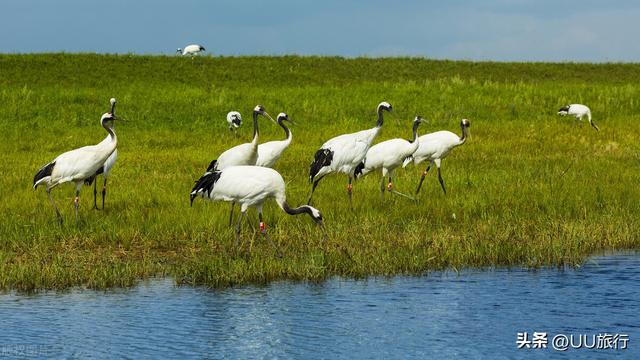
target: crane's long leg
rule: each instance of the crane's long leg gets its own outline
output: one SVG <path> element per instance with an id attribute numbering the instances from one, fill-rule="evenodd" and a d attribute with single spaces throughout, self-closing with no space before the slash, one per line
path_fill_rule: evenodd
<path id="1" fill-rule="evenodd" d="M 394 189 L 393 190 L 392 177 L 390 176 L 389 175 L 388 191 L 392 193 L 412 200 L 415 200 L 415 198 L 408 195 L 400 192 Z"/>
<path id="2" fill-rule="evenodd" d="M 429 164 L 424 172 L 422 173 L 421 178 L 418 185 L 416 192 L 416 194 L 418 194 L 420 190 L 424 180 L 430 169 L 431 164 Z"/>
<path id="3" fill-rule="evenodd" d="M 307 204 L 308 205 L 310 205 L 314 192 L 320 181 L 324 176 L 321 177 L 314 181 L 312 187 L 311 192 L 308 199 Z"/>
<path id="4" fill-rule="evenodd" d="M 381 199 L 384 200 L 385 186 L 384 182 L 385 178 L 385 177 L 384 173 L 381 178 L 380 183 Z"/>
<path id="5" fill-rule="evenodd" d="M 352 200 L 352 178 L 353 177 L 349 176 L 349 180 L 347 188 L 349 199 L 350 208 L 353 209 Z"/>
<path id="6" fill-rule="evenodd" d="M 236 226 L 236 239 L 235 244 L 236 248 L 239 246 L 240 238 L 241 223 L 243 219 L 243 217 L 245 213 L 246 212 L 242 211 L 241 210 L 237 225 Z"/>
<path id="7" fill-rule="evenodd" d="M 78 189 L 76 189 L 74 201 L 75 213 L 76 217 L 76 221 L 78 221 L 78 216 L 79 200 L 79 196 L 80 190 Z"/>
<path id="8" fill-rule="evenodd" d="M 107 177 L 103 175 L 104 179 L 103 186 L 101 194 L 102 194 L 102 210 L 104 210 L 105 204 L 106 189 L 107 185 Z"/>
<path id="9" fill-rule="evenodd" d="M 441 174 L 441 170 L 439 166 L 437 168 L 438 175 L 438 179 L 440 183 L 444 193 L 446 196 L 446 190 L 443 179 L 442 178 Z"/>
<path id="10" fill-rule="evenodd" d="M 94 178 L 94 186 L 93 193 L 94 205 L 93 209 L 94 209 L 98 210 L 97 203 L 97 178 Z"/>
<path id="11" fill-rule="evenodd" d="M 278 258 L 283 256 L 281 251 L 277 245 L 271 240 L 266 230 L 266 225 L 263 221 L 262 209 L 258 210 L 260 226 L 260 231 L 264 238 L 268 240 L 268 241 L 276 250 L 278 254 Z"/>
<path id="12" fill-rule="evenodd" d="M 57 219 L 60 225 L 64 224 L 63 223 L 63 220 L 58 208 L 56 204 L 51 195 L 51 189 L 47 188 L 46 192 L 56 212 Z"/>
<path id="13" fill-rule="evenodd" d="M 232 226 L 233 219 L 233 215 L 235 204 L 235 202 L 232 202 L 231 204 L 231 208 L 229 218 L 229 226 Z"/>

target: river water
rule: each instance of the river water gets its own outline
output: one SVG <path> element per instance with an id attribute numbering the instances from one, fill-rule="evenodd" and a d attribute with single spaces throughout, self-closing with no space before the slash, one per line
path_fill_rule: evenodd
<path id="1" fill-rule="evenodd" d="M 0 295 L 0 357 L 67 358 L 328 358 L 491 358 L 621 358 L 640 359 L 640 253 L 594 256 L 578 269 L 545 269 L 534 271 L 515 269 L 477 270 L 431 273 L 424 276 L 404 276 L 358 280 L 335 278 L 319 283 L 276 282 L 266 286 L 248 286 L 217 290 L 195 287 L 176 287 L 171 279 L 156 279 L 142 282 L 134 288 L 103 291 L 81 290 L 31 295 L 8 293 Z M 553 350 L 552 339 L 561 334 L 574 337 L 574 345 L 579 345 L 580 335 L 587 335 L 587 345 L 593 345 L 592 337 L 600 334 L 607 339 L 617 335 L 616 344 L 628 349 L 580 349 Z M 546 348 L 533 348 L 533 332 L 546 333 Z M 545 336 L 539 335 L 536 346 L 543 346 Z M 526 333 L 520 336 L 522 350 L 517 347 L 518 333 Z"/>

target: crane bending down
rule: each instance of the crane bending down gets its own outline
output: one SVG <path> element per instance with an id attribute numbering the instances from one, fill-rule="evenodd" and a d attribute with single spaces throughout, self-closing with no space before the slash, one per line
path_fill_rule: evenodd
<path id="1" fill-rule="evenodd" d="M 109 134 L 108 141 L 103 141 L 96 145 L 87 146 L 66 152 L 58 156 L 51 162 L 42 167 L 35 175 L 32 188 L 37 189 L 38 185 L 42 184 L 46 184 L 46 192 L 56 212 L 58 221 L 62 224 L 62 217 L 50 193 L 53 188 L 63 183 L 72 182 L 76 183 L 76 188 L 74 202 L 76 221 L 78 218 L 79 196 L 80 190 L 85 180 L 95 175 L 97 171 L 105 162 L 117 147 L 117 137 L 113 128 L 113 122 L 118 119 L 113 113 L 109 112 L 102 115 L 101 120 L 101 125 Z"/>
<path id="2" fill-rule="evenodd" d="M 226 119 L 229 126 L 230 131 L 232 131 L 237 137 L 237 134 L 236 129 L 240 127 L 242 123 L 242 119 L 241 114 L 237 111 L 230 111 L 227 115 Z"/>
<path id="3" fill-rule="evenodd" d="M 559 109 L 558 114 L 562 116 L 570 115 L 575 117 L 577 121 L 581 121 L 586 116 L 591 126 L 599 132 L 599 127 L 594 123 L 592 119 L 591 110 L 587 106 L 580 104 L 570 104 Z"/>
<path id="4" fill-rule="evenodd" d="M 200 53 L 205 51 L 205 48 L 202 46 L 197 44 L 193 44 L 185 47 L 184 49 L 180 48 L 177 49 L 176 52 L 184 56 L 186 55 L 190 55 L 192 57 Z"/>
<path id="5" fill-rule="evenodd" d="M 315 190 L 320 180 L 325 176 L 333 172 L 339 172 L 347 174 L 349 178 L 347 189 L 350 205 L 352 200 L 352 178 L 356 166 L 362 162 L 373 141 L 379 132 L 383 124 L 383 111 L 392 111 L 392 106 L 387 102 L 381 102 L 377 108 L 377 122 L 374 128 L 353 133 L 340 135 L 329 140 L 323 144 L 319 150 L 315 153 L 314 160 L 311 164 L 309 177 L 312 187 L 310 195 L 307 203 L 310 204 Z"/>
<path id="6" fill-rule="evenodd" d="M 444 182 L 441 175 L 441 161 L 456 147 L 465 143 L 468 137 L 468 129 L 470 126 L 470 121 L 467 119 L 462 119 L 460 125 L 462 134 L 459 136 L 449 131 L 439 131 L 423 135 L 418 138 L 419 144 L 418 148 L 410 158 L 404 159 L 403 168 L 413 161 L 416 165 L 426 160 L 430 161 L 427 167 L 422 174 L 416 192 L 417 195 L 430 168 L 434 163 L 437 167 L 439 181 L 443 191 L 446 195 L 446 190 Z"/>
<path id="7" fill-rule="evenodd" d="M 292 140 L 292 134 L 288 127 L 284 123 L 285 121 L 292 122 L 286 113 L 280 113 L 277 118 L 277 124 L 283 128 L 286 137 L 284 140 L 267 142 L 258 145 L 258 157 L 256 163 L 257 166 L 267 167 L 272 168 L 290 144 Z"/>
<path id="8" fill-rule="evenodd" d="M 101 174 L 103 175 L 103 185 L 101 193 L 102 195 L 102 209 L 104 209 L 105 203 L 106 190 L 108 177 L 113 166 L 114 166 L 118 156 L 117 147 L 105 162 L 102 167 L 99 168 L 93 176 L 86 180 L 85 179 L 85 184 L 89 185 L 93 182 L 94 187 L 93 192 L 94 205 L 94 209 L 98 210 L 97 201 L 97 176 Z M 115 115 L 115 109 L 116 101 L 115 97 L 110 99 L 111 107 L 111 113 Z M 108 136 L 101 142 L 110 142 L 110 135 L 106 135 Z"/>
<path id="9" fill-rule="evenodd" d="M 256 105 L 253 111 L 253 126 L 254 134 L 251 142 L 238 145 L 226 150 L 210 163 L 207 169 L 207 172 L 221 170 L 231 166 L 248 165 L 255 165 L 258 157 L 258 145 L 259 135 L 258 116 L 261 115 L 266 117 L 272 121 L 275 122 L 272 117 L 268 114 L 262 105 Z M 234 206 L 236 202 L 232 202 L 229 220 L 231 226 L 232 223 Z"/>
<path id="10" fill-rule="evenodd" d="M 412 129 L 412 140 L 410 141 L 400 138 L 391 139 L 376 144 L 369 149 L 364 160 L 357 166 L 354 172 L 354 178 L 358 179 L 370 172 L 378 169 L 382 170 L 380 185 L 382 197 L 384 197 L 385 187 L 384 180 L 388 175 L 388 183 L 387 188 L 389 192 L 412 199 L 414 198 L 393 189 L 392 180 L 394 170 L 398 167 L 402 165 L 404 160 L 410 157 L 418 149 L 417 130 L 423 119 L 417 115 L 413 122 Z"/>
<path id="11" fill-rule="evenodd" d="M 191 206 L 195 197 L 200 196 L 205 199 L 215 201 L 220 200 L 241 203 L 241 212 L 236 227 L 236 246 L 239 245 L 241 225 L 244 216 L 249 207 L 255 207 L 258 212 L 260 224 L 260 232 L 273 246 L 277 248 L 268 235 L 263 217 L 263 202 L 269 198 L 274 198 L 279 207 L 289 215 L 308 214 L 321 228 L 324 234 L 322 213 L 317 209 L 306 204 L 296 208 L 291 208 L 286 201 L 284 180 L 278 172 L 270 168 L 255 166 L 233 166 L 225 169 L 206 172 L 195 184 L 190 194 Z"/>

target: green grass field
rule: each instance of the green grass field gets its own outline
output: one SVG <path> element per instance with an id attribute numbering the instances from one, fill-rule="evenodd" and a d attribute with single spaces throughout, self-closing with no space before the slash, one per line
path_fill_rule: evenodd
<path id="1" fill-rule="evenodd" d="M 385 59 L 310 57 L 211 57 L 195 58 L 97 55 L 46 54 L 40 55 L 0 55 L 1 200 L 0 205 L 0 289 L 27 290 L 50 288 L 131 286 L 141 277 L 172 276 L 180 283 L 216 286 L 283 279 L 318 280 L 334 275 L 353 277 L 421 273 L 428 270 L 465 267 L 578 265 L 593 252 L 640 247 L 640 147 L 637 142 L 640 126 L 640 64 L 575 64 L 459 62 L 404 58 Z M 188 192 L 211 160 L 225 149 L 251 138 L 250 111 L 261 103 L 273 117 L 284 110 L 298 125 L 292 128 L 294 141 L 275 167 L 286 180 L 288 200 L 293 206 L 304 202 L 309 191 L 308 167 L 317 148 L 330 137 L 375 126 L 375 106 L 384 99 L 394 106 L 377 141 L 398 137 L 410 138 L 412 117 L 420 113 L 426 120 L 419 133 L 446 129 L 459 133 L 459 119 L 471 119 L 471 139 L 443 161 L 443 176 L 449 191 L 445 197 L 432 171 L 416 203 L 387 195 L 383 203 L 378 192 L 379 174 L 372 174 L 354 184 L 354 210 L 348 208 L 345 175 L 332 175 L 321 182 L 313 202 L 323 213 L 329 238 L 325 244 L 317 228 L 307 216 L 288 217 L 271 200 L 264 209 L 268 228 L 284 254 L 283 258 L 245 224 L 241 251 L 235 251 L 233 229 L 227 225 L 229 204 L 197 200 L 190 209 Z M 79 223 L 73 218 L 73 185 L 63 185 L 52 191 L 66 220 L 61 228 L 43 189 L 33 192 L 32 179 L 37 170 L 62 152 L 101 141 L 107 135 L 98 123 L 110 97 L 118 98 L 118 114 L 131 121 L 115 125 L 119 140 L 119 159 L 111 174 L 105 212 L 91 210 L 92 188 L 82 189 Z M 590 105 L 601 132 L 556 115 L 557 108 L 570 102 Z M 413 193 L 425 164 L 396 172 L 395 187 Z M 246 120 L 238 139 L 231 136 L 224 117 L 229 110 L 239 110 Z M 261 141 L 282 138 L 280 128 L 262 120 Z"/>

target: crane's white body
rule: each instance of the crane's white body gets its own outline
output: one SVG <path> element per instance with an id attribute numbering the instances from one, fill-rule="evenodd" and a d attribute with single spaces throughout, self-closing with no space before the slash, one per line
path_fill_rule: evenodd
<path id="1" fill-rule="evenodd" d="M 404 160 L 403 167 L 405 167 L 412 161 L 416 165 L 424 161 L 428 161 L 436 163 L 436 167 L 440 167 L 440 161 L 448 156 L 451 151 L 452 150 L 463 143 L 458 135 L 449 131 L 439 131 L 423 135 L 418 138 L 418 147 L 411 157 Z"/>
<path id="2" fill-rule="evenodd" d="M 192 44 L 187 46 L 183 49 L 178 49 L 178 50 L 183 56 L 188 55 L 193 56 L 205 51 L 205 48 L 200 45 L 196 44 Z"/>
<path id="3" fill-rule="evenodd" d="M 321 148 L 329 150 L 333 152 L 333 160 L 329 166 L 322 167 L 316 176 L 318 178 L 322 177 L 333 172 L 337 172 L 352 175 L 355 168 L 365 157 L 372 143 L 380 131 L 379 126 L 374 128 L 349 134 L 344 134 L 333 138 L 324 143 Z"/>
<path id="4" fill-rule="evenodd" d="M 384 141 L 374 145 L 367 152 L 364 162 L 363 176 L 370 172 L 378 169 L 382 169 L 382 175 L 386 176 L 387 174 L 392 175 L 393 170 L 402 165 L 404 159 L 411 156 L 416 151 L 418 147 L 417 141 L 412 142 L 399 138 Z"/>
<path id="5" fill-rule="evenodd" d="M 276 171 L 270 168 L 255 166 L 232 166 L 220 171 L 220 176 L 213 187 L 210 193 L 203 191 L 199 191 L 195 194 L 209 200 L 218 201 L 234 202 L 241 204 L 241 211 L 245 212 L 248 207 L 254 206 L 260 209 L 265 200 L 273 197 L 281 208 L 286 200 L 285 191 L 285 184 L 281 175 Z"/>
<path id="6" fill-rule="evenodd" d="M 560 115 L 565 116 L 569 115 L 575 117 L 577 121 L 582 121 L 584 117 L 586 117 L 590 125 L 594 128 L 599 131 L 599 127 L 593 122 L 592 116 L 590 108 L 584 105 L 580 104 L 571 104 L 561 108 L 558 113 Z"/>
<path id="7" fill-rule="evenodd" d="M 249 143 L 244 143 L 233 147 L 220 154 L 217 159 L 216 170 L 222 170 L 231 166 L 250 165 L 255 165 L 258 157 L 257 151 L 258 147 L 257 138 L 255 136 L 253 141 Z"/>
<path id="8" fill-rule="evenodd" d="M 272 141 L 261 144 L 258 145 L 258 157 L 256 163 L 257 166 L 267 167 L 272 168 L 279 159 L 290 144 L 292 140 L 292 132 L 282 123 L 286 118 L 288 121 L 288 116 L 284 113 L 280 113 L 277 118 L 278 123 L 284 130 L 286 135 L 286 139 L 278 141 Z"/>
<path id="9" fill-rule="evenodd" d="M 118 152 L 116 148 L 112 154 L 108 157 L 104 164 L 104 166 L 103 175 L 105 179 L 108 178 L 108 177 L 113 166 L 114 166 L 118 156 Z"/>
<path id="10" fill-rule="evenodd" d="M 51 175 L 43 178 L 39 180 L 34 184 L 34 188 L 44 182 L 49 190 L 63 183 L 70 182 L 75 182 L 78 190 L 81 187 L 83 182 L 88 178 L 94 175 L 99 168 L 105 165 L 105 163 L 111 156 L 116 149 L 117 143 L 117 138 L 114 131 L 114 136 L 109 136 L 97 145 L 87 146 L 66 152 L 56 157 L 52 163 L 55 163 Z"/>

